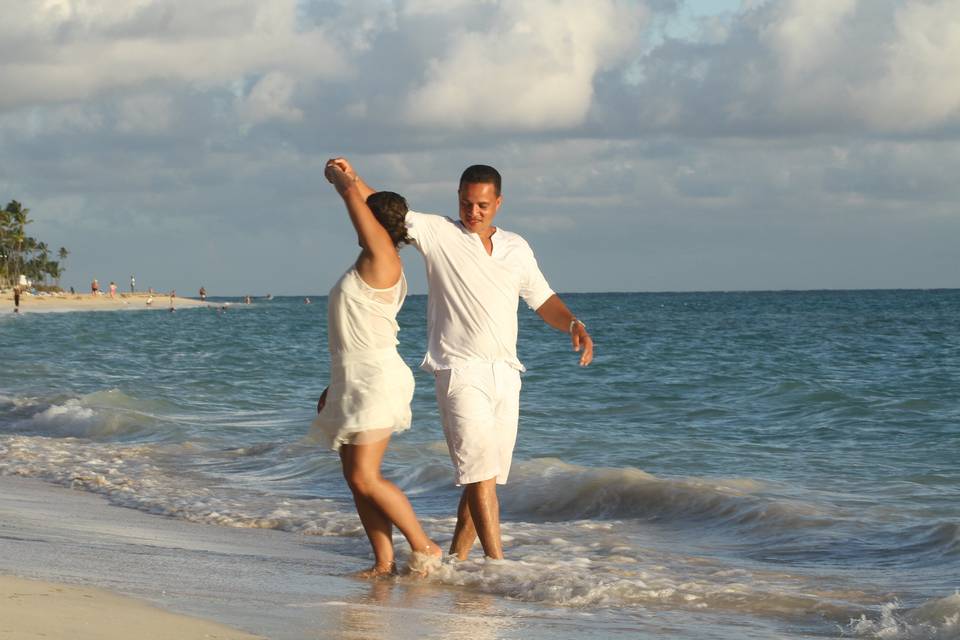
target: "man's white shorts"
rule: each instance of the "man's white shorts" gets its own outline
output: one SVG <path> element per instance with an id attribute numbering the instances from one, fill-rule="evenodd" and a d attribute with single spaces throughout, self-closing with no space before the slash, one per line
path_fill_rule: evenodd
<path id="1" fill-rule="evenodd" d="M 455 470 L 456 483 L 462 485 L 495 478 L 498 484 L 506 484 L 518 429 L 520 392 L 521 386 L 520 372 L 504 363 L 475 362 L 451 369 L 438 370 L 435 374 L 437 402 L 449 451 Z"/>

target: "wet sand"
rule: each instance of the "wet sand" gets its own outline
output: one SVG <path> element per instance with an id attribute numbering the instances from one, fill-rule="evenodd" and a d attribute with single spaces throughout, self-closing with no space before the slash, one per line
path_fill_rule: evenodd
<path id="1" fill-rule="evenodd" d="M 539 640 L 580 637 L 596 630 L 591 624 L 574 624 L 566 613 L 555 620 L 547 608 L 512 605 L 504 599 L 464 589 L 438 585 L 410 577 L 375 581 L 361 580 L 348 575 L 369 561 L 330 546 L 330 539 L 265 529 L 223 527 L 189 522 L 110 505 L 103 497 L 28 478 L 0 476 L 0 577 L 0 599 L 16 593 L 33 593 L 36 600 L 43 599 L 45 625 L 80 603 L 88 604 L 94 631 L 89 637 L 45 626 L 48 639 L 109 638 L 106 626 L 115 614 L 96 616 L 97 609 L 118 612 L 144 611 L 144 602 L 172 613 L 208 620 L 272 640 L 329 639 L 397 640 L 430 637 L 478 640 L 493 639 Z M 0 609 L 0 638 L 36 638 L 41 631 L 25 618 L 16 621 Z M 221 628 L 209 638 L 248 638 L 239 632 Z M 177 618 L 170 621 L 184 629 L 200 629 L 200 621 Z M 28 585 L 9 580 L 9 576 L 49 583 Z M 100 588 L 136 600 L 117 599 Z M 177 632 L 163 637 L 200 637 Z M 148 637 L 138 632 L 121 637 Z"/>

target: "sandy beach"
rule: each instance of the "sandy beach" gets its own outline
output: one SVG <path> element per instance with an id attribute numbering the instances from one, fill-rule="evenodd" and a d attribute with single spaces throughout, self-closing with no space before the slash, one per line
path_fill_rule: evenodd
<path id="1" fill-rule="evenodd" d="M 222 527 L 183 521 L 112 506 L 101 496 L 54 485 L 36 479 L 0 476 L 0 577 L 0 638 L 45 638 L 60 640 L 130 638 L 249 638 L 258 636 L 275 640 L 449 638 L 538 640 L 556 636 L 559 630 L 539 613 L 523 612 L 490 595 L 424 583 L 414 577 L 372 582 L 349 577 L 358 567 L 358 559 L 322 550 L 324 541 L 314 536 L 299 536 L 268 529 Z M 577 637 L 589 628 L 560 619 L 561 637 Z"/>
<path id="2" fill-rule="evenodd" d="M 145 293 L 118 293 L 113 299 L 109 295 L 73 294 L 60 294 L 38 295 L 25 294 L 21 296 L 20 313 L 86 311 L 131 310 L 153 309 L 158 310 L 168 310 L 171 305 L 170 295 L 157 293 L 152 295 Z M 14 306 L 12 290 L 5 290 L 0 296 L 0 313 L 13 312 Z M 207 303 L 191 298 L 175 297 L 173 301 L 174 308 L 185 308 L 207 306 Z"/>
<path id="3" fill-rule="evenodd" d="M 122 597 L 100 589 L 28 580 L 0 575 L 0 636 L 14 640 L 43 637 L 77 640 L 126 640 L 133 637 L 145 640 L 160 640 L 170 638 L 186 640 L 252 640 L 257 637 L 218 624 L 194 618 L 169 613 L 133 599 Z"/>

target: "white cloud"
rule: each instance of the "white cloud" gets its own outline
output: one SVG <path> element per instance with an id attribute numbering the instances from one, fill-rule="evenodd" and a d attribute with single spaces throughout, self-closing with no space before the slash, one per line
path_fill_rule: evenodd
<path id="1" fill-rule="evenodd" d="M 670 41 L 652 50 L 639 66 L 637 93 L 643 128 L 702 133 L 768 136 L 772 133 L 872 132 L 922 135 L 960 125 L 960 0 L 775 0 L 733 16 L 722 40 L 704 36 L 698 41 Z"/>
<path id="2" fill-rule="evenodd" d="M 0 141 L 25 140 L 43 136 L 60 136 L 66 134 L 87 134 L 98 131 L 104 126 L 106 121 L 102 111 L 83 104 L 72 103 L 48 108 L 39 108 L 22 110 L 12 113 L 0 113 Z"/>
<path id="3" fill-rule="evenodd" d="M 934 2 L 913 2 L 899 9 L 895 15 L 896 36 L 887 46 L 886 71 L 871 83 L 854 91 L 854 102 L 873 125 L 885 130 L 902 131 L 921 130 L 948 122 L 960 121 L 960 3 L 956 0 L 942 0 Z"/>
<path id="4" fill-rule="evenodd" d="M 143 94 L 129 97 L 122 99 L 119 106 L 119 117 L 116 124 L 116 130 L 125 133 L 161 134 L 166 132 L 170 127 L 172 119 L 172 101 L 169 96 L 154 94 Z"/>
<path id="5" fill-rule="evenodd" d="M 843 49 L 843 23 L 856 10 L 857 0 L 787 0 L 781 4 L 782 13 L 779 18 L 762 31 L 762 37 L 779 56 L 782 72 L 789 84 L 795 85 L 804 80 L 835 58 Z"/>
<path id="6" fill-rule="evenodd" d="M 0 44 L 0 145 L 11 159 L 0 177 L 0 190 L 34 209 L 39 235 L 71 249 L 74 273 L 103 273 L 105 260 L 148 277 L 143 261 L 152 259 L 160 275 L 180 268 L 188 284 L 198 274 L 219 272 L 220 289 L 243 293 L 253 284 L 276 277 L 259 264 L 310 265 L 289 281 L 290 292 L 323 291 L 355 254 L 354 236 L 338 199 L 321 177 L 328 156 L 345 153 L 374 185 L 403 192 L 419 210 L 454 213 L 456 180 L 462 168 L 477 161 L 493 164 L 505 174 L 503 224 L 528 236 L 552 282 L 568 289 L 956 285 L 960 187 L 952 172 L 957 163 L 960 0 L 745 0 L 739 10 L 685 22 L 682 37 L 664 27 L 693 3 L 668 0 L 270 0 L 1 1 Z M 825 256 L 816 275 L 794 266 L 811 255 Z M 155 255 L 139 241 L 157 235 L 172 239 Z M 322 251 L 289 252 L 309 236 Z M 245 260 L 255 243 L 263 261 Z M 105 233 L 119 241 L 103 252 Z M 218 242 L 222 251 L 216 259 L 206 253 Z"/>
<path id="7" fill-rule="evenodd" d="M 0 15 L 17 17 L 3 21 L 0 31 L 0 110 L 44 103 L 89 99 L 118 88 L 135 88 L 163 83 L 186 83 L 202 87 L 227 86 L 239 77 L 283 71 L 305 78 L 330 77 L 342 72 L 344 63 L 333 38 L 321 28 L 300 28 L 296 0 L 207 0 L 198 3 L 191 0 L 87 0 L 83 2 L 15 0 L 1 0 Z"/>
<path id="8" fill-rule="evenodd" d="M 242 120 L 250 124 L 254 124 L 271 120 L 277 120 L 291 122 L 297 122 L 303 119 L 303 112 L 290 104 L 292 100 L 296 86 L 295 80 L 289 75 L 277 71 L 266 75 L 255 84 L 248 95 L 241 101 L 238 107 Z"/>
<path id="9" fill-rule="evenodd" d="M 604 0 L 595 0 L 586 11 L 583 4 L 574 0 L 529 0 L 521 2 L 506 1 L 490 4 L 489 29 L 473 31 L 461 25 L 451 27 L 445 48 L 427 62 L 422 83 L 407 99 L 406 119 L 415 125 L 460 128 L 478 127 L 534 130 L 577 126 L 584 121 L 592 102 L 594 80 L 597 73 L 622 61 L 637 43 L 639 29 L 647 14 L 640 5 Z M 427 11 L 433 4 L 418 3 L 418 11 Z"/>

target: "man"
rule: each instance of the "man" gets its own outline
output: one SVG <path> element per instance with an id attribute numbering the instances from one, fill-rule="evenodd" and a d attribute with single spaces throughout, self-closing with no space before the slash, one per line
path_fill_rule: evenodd
<path id="1" fill-rule="evenodd" d="M 428 282 L 428 350 L 421 367 L 435 375 L 438 406 L 458 485 L 464 486 L 458 509 L 458 517 L 450 552 L 462 560 L 466 559 L 478 535 L 487 558 L 503 558 L 496 485 L 506 483 L 517 433 L 519 410 L 520 373 L 525 369 L 516 356 L 518 302 L 520 297 L 549 325 L 569 334 L 581 366 L 587 366 L 593 358 L 593 342 L 585 327 L 549 287 L 528 244 L 518 235 L 499 228 L 492 224 L 502 203 L 500 174 L 492 167 L 477 164 L 464 171 L 459 184 L 459 220 L 409 211 L 406 217 L 409 236 L 425 259 Z M 338 158 L 328 161 L 353 176 L 364 198 L 375 192 L 358 177 L 346 159 Z"/>

